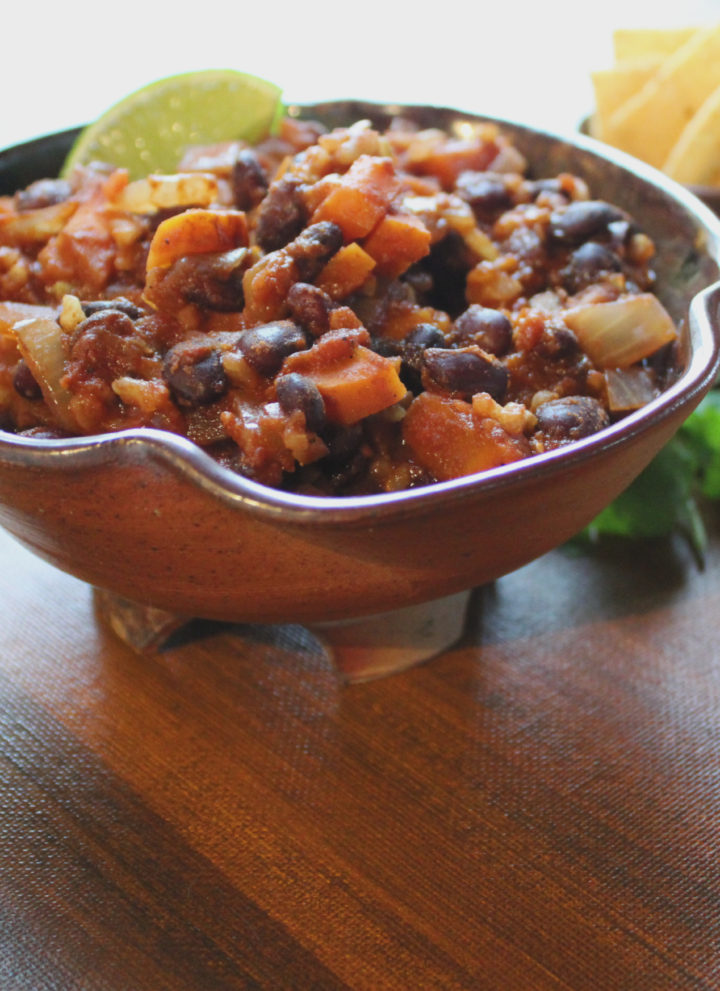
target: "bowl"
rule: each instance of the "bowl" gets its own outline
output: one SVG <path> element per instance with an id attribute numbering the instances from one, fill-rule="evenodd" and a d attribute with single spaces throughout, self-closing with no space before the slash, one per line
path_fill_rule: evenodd
<path id="1" fill-rule="evenodd" d="M 710 388 L 718 371 L 720 221 L 690 193 L 651 169 L 584 136 L 568 140 L 507 121 L 437 107 L 378 105 L 353 100 L 290 108 L 294 115 L 316 118 L 331 126 L 366 118 L 383 127 L 399 111 L 426 126 L 440 126 L 459 133 L 468 122 L 492 119 L 512 137 L 538 177 L 571 171 L 589 181 L 594 194 L 629 209 L 656 243 L 659 296 L 681 328 L 680 373 L 668 390 L 640 410 L 591 437 L 511 465 L 422 488 L 382 495 L 344 498 L 311 497 L 270 489 L 228 471 L 183 437 L 151 429 L 58 441 L 24 438 L 0 432 L 0 524 L 37 555 L 107 593 L 163 615 L 258 623 L 337 623 L 444 599 L 498 578 L 561 544 L 585 526 L 643 470 Z M 76 132 L 54 134 L 0 153 L 0 192 L 9 192 L 57 169 Z"/>

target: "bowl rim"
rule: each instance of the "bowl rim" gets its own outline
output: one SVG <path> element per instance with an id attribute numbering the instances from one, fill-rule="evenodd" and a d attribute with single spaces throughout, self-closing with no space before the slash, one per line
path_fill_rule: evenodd
<path id="1" fill-rule="evenodd" d="M 153 428 L 134 428 L 111 433 L 54 440 L 20 436 L 0 430 L 0 464 L 64 471 L 122 462 L 125 457 L 161 461 L 224 503 L 247 510 L 257 516 L 301 523 L 312 517 L 314 525 L 367 524 L 368 518 L 426 513 L 428 506 L 448 505 L 466 496 L 470 489 L 487 496 L 503 488 L 524 484 L 529 476 L 539 481 L 554 473 L 574 469 L 600 454 L 630 444 L 650 427 L 674 416 L 679 408 L 697 403 L 720 371 L 720 280 L 699 291 L 689 303 L 688 330 L 692 343 L 688 365 L 674 383 L 649 403 L 594 435 L 563 447 L 482 472 L 420 487 L 371 495 L 345 496 L 311 496 L 273 488 L 244 477 L 218 463 L 206 451 L 184 436 Z M 290 116 L 308 115 L 346 106 L 350 119 L 397 114 L 403 111 L 452 114 L 465 120 L 495 123 L 498 127 L 537 136 L 591 152 L 597 158 L 629 172 L 682 205 L 704 231 L 708 242 L 706 252 L 720 265 L 720 220 L 693 192 L 646 164 L 583 133 L 566 136 L 507 119 L 462 109 L 428 105 L 347 100 L 335 100 L 322 103 L 290 104 L 285 109 Z M 81 128 L 73 128 L 38 137 L 0 151 L 0 156 L 12 155 L 20 159 L 41 142 L 71 140 Z"/>

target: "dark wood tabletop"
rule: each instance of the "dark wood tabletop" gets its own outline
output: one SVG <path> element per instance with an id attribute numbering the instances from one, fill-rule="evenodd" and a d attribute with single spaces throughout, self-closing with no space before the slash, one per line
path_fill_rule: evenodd
<path id="1" fill-rule="evenodd" d="M 714 535 L 703 570 L 681 540 L 604 546 L 588 554 L 559 549 L 476 594 L 466 635 L 457 647 L 413 670 L 362 685 L 343 685 L 316 639 L 299 627 L 237 627 L 197 624 L 157 654 L 139 657 L 100 622 L 89 587 L 55 570 L 0 533 L 0 987 L 5 991 L 210 991 L 217 989 L 475 989 L 479 991 L 684 991 L 720 988 L 720 539 Z"/>

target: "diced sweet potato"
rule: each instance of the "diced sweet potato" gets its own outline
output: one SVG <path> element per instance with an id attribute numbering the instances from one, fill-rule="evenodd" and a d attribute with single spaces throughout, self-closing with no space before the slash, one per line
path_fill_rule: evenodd
<path id="1" fill-rule="evenodd" d="M 361 328 L 363 325 L 360 319 L 350 307 L 346 306 L 339 306 L 329 312 L 329 324 L 331 330 L 342 330 L 356 328 Z"/>
<path id="2" fill-rule="evenodd" d="M 324 267 L 315 281 L 316 285 L 335 300 L 342 299 L 361 286 L 373 270 L 376 264 L 373 258 L 355 241 L 342 247 L 329 261 Z"/>
<path id="3" fill-rule="evenodd" d="M 321 202 L 313 214 L 312 222 L 329 221 L 339 224 L 347 242 L 366 236 L 381 220 L 394 196 L 400 188 L 400 181 L 390 159 L 365 155 L 361 155 L 351 166 L 348 171 Z"/>
<path id="4" fill-rule="evenodd" d="M 391 359 L 383 357 L 363 346 L 338 336 L 335 349 L 319 344 L 307 351 L 299 352 L 286 359 L 282 372 L 298 372 L 312 379 L 323 397 L 327 416 L 331 421 L 342 424 L 351 424 L 388 407 L 401 400 L 407 391 L 399 377 L 399 359 Z"/>
<path id="5" fill-rule="evenodd" d="M 396 278 L 404 272 L 415 262 L 427 255 L 430 249 L 431 234 L 421 220 L 413 215 L 391 214 L 387 213 L 364 241 L 364 248 L 377 264 L 377 272 L 391 278 Z"/>
<path id="6" fill-rule="evenodd" d="M 92 186 L 86 191 L 86 196 L 75 209 L 69 211 L 69 218 L 60 231 L 49 239 L 40 252 L 38 257 L 43 273 L 43 280 L 49 283 L 63 281 L 82 287 L 86 291 L 99 291 L 106 286 L 113 272 L 115 255 L 115 244 L 110 231 L 110 216 L 107 211 L 107 199 L 105 186 L 114 187 L 113 177 L 119 173 L 113 173 L 105 183 Z M 124 182 L 125 176 L 120 172 L 118 182 Z"/>
<path id="7" fill-rule="evenodd" d="M 498 145 L 492 140 L 476 140 L 452 139 L 442 143 L 437 150 L 425 157 L 418 167 L 423 174 L 437 176 L 444 189 L 451 189 L 463 171 L 486 171 L 498 152 Z"/>
<path id="8" fill-rule="evenodd" d="M 528 443 L 524 436 L 512 436 L 493 419 L 476 415 L 470 403 L 427 392 L 419 395 L 410 406 L 403 423 L 403 436 L 417 462 L 434 477 L 441 481 L 463 476 L 495 467 L 526 457 L 530 453 Z"/>
<path id="9" fill-rule="evenodd" d="M 297 269 L 293 260 L 285 250 L 278 250 L 263 257 L 244 273 L 243 280 L 243 289 L 245 301 L 245 314 L 250 322 L 270 321 L 286 314 L 286 295 L 297 278 Z"/>
<path id="10" fill-rule="evenodd" d="M 248 244 L 247 220 L 243 211 L 219 211 L 199 208 L 187 210 L 166 219 L 159 224 L 150 244 L 147 261 L 147 270 L 169 267 L 173 262 L 186 255 L 228 251 Z"/>

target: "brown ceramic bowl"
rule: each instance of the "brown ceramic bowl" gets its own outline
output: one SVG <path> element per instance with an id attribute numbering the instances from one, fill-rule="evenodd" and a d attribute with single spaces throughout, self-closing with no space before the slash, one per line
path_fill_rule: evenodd
<path id="1" fill-rule="evenodd" d="M 406 492 L 362 498 L 310 498 L 272 490 L 226 471 L 186 439 L 151 429 L 72 440 L 48 441 L 0 434 L 0 523 L 40 557 L 94 585 L 144 604 L 181 614 L 233 621 L 310 623 L 365 615 L 438 598 L 493 580 L 560 544 L 583 527 L 641 471 L 678 428 L 712 384 L 718 368 L 720 223 L 699 201 L 658 174 L 581 136 L 574 143 L 500 120 L 528 158 L 537 177 L 569 170 L 588 179 L 595 194 L 630 210 L 657 243 L 660 296 L 683 330 L 679 375 L 670 389 L 648 406 L 598 434 L 575 445 L 485 473 Z M 339 102 L 293 110 L 335 125 L 367 117 L 382 125 L 400 109 L 424 124 L 458 129 L 473 116 L 445 109 Z M 58 168 L 73 135 L 65 132 L 0 154 L 0 191 L 8 192 Z"/>

